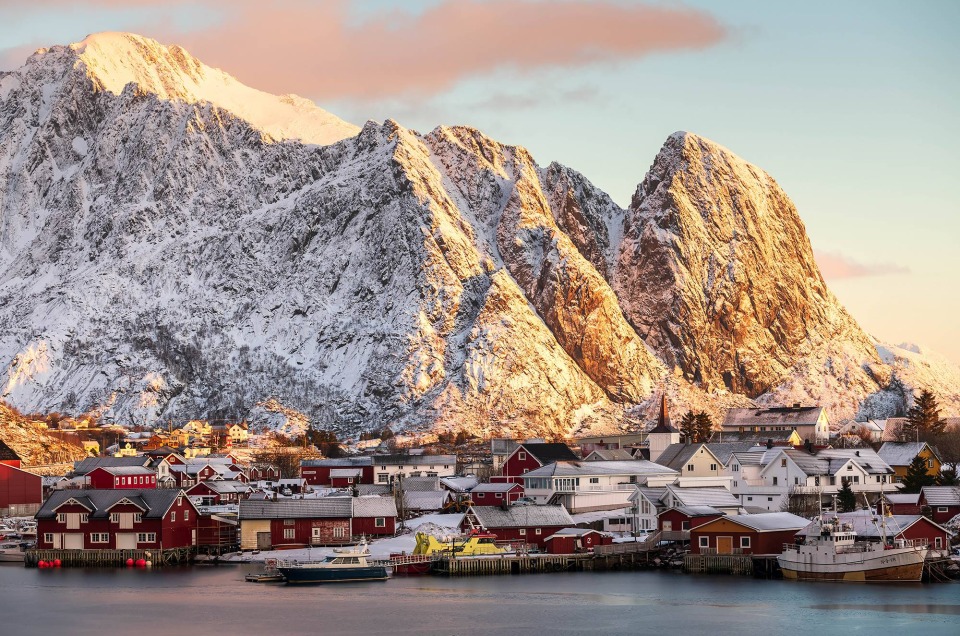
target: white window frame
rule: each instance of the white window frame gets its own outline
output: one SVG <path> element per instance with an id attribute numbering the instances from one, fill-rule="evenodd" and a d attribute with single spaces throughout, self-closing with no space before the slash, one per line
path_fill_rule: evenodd
<path id="1" fill-rule="evenodd" d="M 740 536 L 740 549 L 747 549 L 751 548 L 751 538 L 748 536 Z"/>
<path id="2" fill-rule="evenodd" d="M 521 536 L 525 536 L 526 534 L 526 530 L 525 528 L 521 528 L 520 530 L 519 528 L 519 533 Z"/>
<path id="3" fill-rule="evenodd" d="M 176 522 L 176 511 L 172 511 L 170 517 L 170 521 L 172 522 Z"/>
<path id="4" fill-rule="evenodd" d="M 710 537 L 708 536 L 700 536 L 699 539 L 699 547 L 702 548 L 709 548 L 710 541 Z"/>
<path id="5" fill-rule="evenodd" d="M 142 513 L 137 512 L 139 513 L 134 513 L 134 523 L 138 523 L 142 522 L 142 517 L 143 517 Z"/>
<path id="6" fill-rule="evenodd" d="M 66 523 L 66 514 L 64 513 L 57 513 L 56 516 L 57 523 L 63 524 Z"/>
<path id="7" fill-rule="evenodd" d="M 502 499 L 503 497 L 503 493 L 497 492 L 496 494 L 495 492 L 495 497 L 498 499 Z"/>
<path id="8" fill-rule="evenodd" d="M 383 517 L 376 517 L 374 521 L 375 521 L 375 527 L 378 528 L 384 528 L 386 527 L 385 518 Z"/>
<path id="9" fill-rule="evenodd" d="M 120 514 L 118 513 L 111 512 L 110 515 L 110 522 L 113 523 L 119 523 L 120 519 Z"/>
<path id="10" fill-rule="evenodd" d="M 44 533 L 44 542 L 47 543 L 52 543 L 53 541 L 53 533 Z"/>
<path id="11" fill-rule="evenodd" d="M 518 454 L 518 460 L 523 461 L 527 460 L 527 453 L 523 451 L 519 451 Z"/>
<path id="12" fill-rule="evenodd" d="M 346 529 L 342 526 L 337 526 L 333 528 L 333 537 L 339 539 L 345 538 L 346 534 Z"/>
<path id="13" fill-rule="evenodd" d="M 296 528 L 295 527 L 291 528 L 283 528 L 283 538 L 286 540 L 291 540 L 296 538 Z"/>

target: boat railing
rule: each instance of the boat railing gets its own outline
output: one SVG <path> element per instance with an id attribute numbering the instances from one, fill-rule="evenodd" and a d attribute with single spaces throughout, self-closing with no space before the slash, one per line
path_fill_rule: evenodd
<path id="1" fill-rule="evenodd" d="M 402 565 L 416 563 L 432 562 L 433 561 L 438 560 L 438 555 L 433 555 L 411 554 L 409 555 L 391 555 L 389 562 L 393 565 Z"/>

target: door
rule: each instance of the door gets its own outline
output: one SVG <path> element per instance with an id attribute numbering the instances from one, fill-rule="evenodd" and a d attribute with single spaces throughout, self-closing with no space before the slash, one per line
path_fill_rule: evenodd
<path id="1" fill-rule="evenodd" d="M 257 532 L 257 550 L 268 550 L 272 547 L 271 538 L 271 532 Z"/>
<path id="2" fill-rule="evenodd" d="M 54 533 L 53 536 L 53 542 L 52 540 L 53 549 L 62 549 L 63 545 L 63 535 L 60 533 Z"/>
<path id="3" fill-rule="evenodd" d="M 717 540 L 717 550 L 718 554 L 732 554 L 733 550 L 733 538 L 729 536 L 723 537 L 718 535 Z"/>
<path id="4" fill-rule="evenodd" d="M 195 529 L 192 529 L 192 545 L 195 546 L 197 545 L 197 529 L 193 528 Z"/>
<path id="5" fill-rule="evenodd" d="M 320 527 L 313 527 L 312 529 L 311 540 L 312 544 L 317 545 L 321 544 L 322 534 L 321 536 L 322 528 Z"/>
<path id="6" fill-rule="evenodd" d="M 116 549 L 137 549 L 137 537 L 135 533 L 116 533 Z"/>
<path id="7" fill-rule="evenodd" d="M 84 549 L 83 540 L 83 533 L 69 533 L 63 535 L 63 549 Z"/>

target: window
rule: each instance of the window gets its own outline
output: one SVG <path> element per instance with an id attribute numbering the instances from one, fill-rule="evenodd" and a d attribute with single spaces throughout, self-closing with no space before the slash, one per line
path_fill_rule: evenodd
<path id="1" fill-rule="evenodd" d="M 747 499 L 747 501 L 752 501 L 753 499 L 753 497 L 752 496 L 748 496 Z"/>
<path id="2" fill-rule="evenodd" d="M 794 479 L 794 483 L 795 485 L 799 485 L 799 477 L 795 477 Z"/>
<path id="3" fill-rule="evenodd" d="M 81 513 L 80 518 L 80 522 L 83 523 L 88 523 L 89 519 L 89 514 L 87 513 Z"/>
<path id="4" fill-rule="evenodd" d="M 931 469 L 934 468 L 934 462 L 932 458 L 927 460 L 927 467 Z"/>
<path id="5" fill-rule="evenodd" d="M 45 533 L 44 536 L 44 542 L 47 543 L 52 543 L 53 541 L 53 534 L 51 533 Z"/>
<path id="6" fill-rule="evenodd" d="M 695 467 L 694 468 L 694 464 L 688 464 L 687 467 L 687 471 L 694 471 Z"/>
<path id="7" fill-rule="evenodd" d="M 519 533 L 521 536 L 525 536 L 526 534 L 526 529 L 521 528 L 519 531 Z"/>
<path id="8" fill-rule="evenodd" d="M 768 502 L 772 502 L 773 501 L 773 497 L 768 497 Z"/>
<path id="9" fill-rule="evenodd" d="M 787 460 L 786 458 L 782 458 L 781 461 L 781 467 L 787 467 Z"/>
<path id="10" fill-rule="evenodd" d="M 142 522 L 142 513 L 135 513 L 134 516 L 134 520 L 137 524 L 138 523 Z"/>
<path id="11" fill-rule="evenodd" d="M 523 470 L 523 474 L 525 474 L 529 472 L 529 469 L 525 468 Z"/>
<path id="12" fill-rule="evenodd" d="M 174 510 L 172 513 L 171 511 L 170 520 L 171 522 L 175 522 L 176 520 L 176 513 Z"/>
<path id="13" fill-rule="evenodd" d="M 710 465 L 710 470 L 713 471 L 717 471 L 718 469 L 718 468 L 717 464 L 713 463 L 711 464 Z"/>
<path id="14" fill-rule="evenodd" d="M 686 531 L 690 530 L 690 522 L 688 521 L 682 521 L 681 524 L 681 529 L 682 531 Z"/>
<path id="15" fill-rule="evenodd" d="M 820 476 L 815 476 L 814 479 L 814 485 L 816 486 L 820 486 Z"/>
<path id="16" fill-rule="evenodd" d="M 189 521 L 189 510 L 185 510 L 183 514 L 184 521 Z"/>
<path id="17" fill-rule="evenodd" d="M 380 528 L 384 528 L 386 524 L 385 523 L 385 518 L 383 517 L 378 517 L 376 518 L 375 519 L 375 527 Z"/>
<path id="18" fill-rule="evenodd" d="M 293 519 L 284 519 L 283 524 L 285 526 L 291 526 L 295 525 L 295 520 Z"/>
<path id="19" fill-rule="evenodd" d="M 111 513 L 110 515 L 110 519 L 111 523 L 119 523 L 120 518 L 120 514 L 118 513 Z"/>
<path id="20" fill-rule="evenodd" d="M 345 537 L 345 528 L 341 526 L 333 528 L 333 537 L 336 538 L 341 539 Z"/>
<path id="21" fill-rule="evenodd" d="M 156 533 L 138 533 L 137 538 L 137 543 L 152 543 L 156 542 Z"/>
<path id="22" fill-rule="evenodd" d="M 740 547 L 743 548 L 750 548 L 751 544 L 750 539 L 750 537 L 746 536 L 744 536 L 740 538 Z"/>
<path id="23" fill-rule="evenodd" d="M 937 511 L 939 513 L 943 513 L 948 512 L 948 507 L 942 506 L 938 506 Z"/>
<path id="24" fill-rule="evenodd" d="M 779 477 L 775 476 L 773 478 L 773 484 L 774 486 L 778 485 L 778 478 Z"/>
<path id="25" fill-rule="evenodd" d="M 732 481 L 734 482 L 732 484 L 734 488 L 738 487 L 738 481 Z"/>
<path id="26" fill-rule="evenodd" d="M 502 499 L 504 494 L 499 492 L 495 494 L 495 498 L 500 499 Z"/>
<path id="27" fill-rule="evenodd" d="M 91 543 L 109 543 L 109 533 L 91 533 L 90 538 Z"/>
<path id="28" fill-rule="evenodd" d="M 522 460 L 520 461 L 526 460 L 527 457 L 525 452 L 521 451 L 519 452 L 518 453 L 518 460 Z"/>
<path id="29" fill-rule="evenodd" d="M 738 464 L 732 464 L 731 467 L 732 472 L 739 472 L 740 467 L 739 466 Z"/>
<path id="30" fill-rule="evenodd" d="M 598 484 L 599 482 L 599 478 L 597 477 L 591 477 L 590 479 L 590 483 L 593 484 Z"/>
<path id="31" fill-rule="evenodd" d="M 389 479 L 389 475 L 386 473 L 379 473 L 378 476 L 378 483 L 388 483 Z"/>
<path id="32" fill-rule="evenodd" d="M 448 469 L 451 467 L 448 465 L 444 465 L 444 469 Z"/>
<path id="33" fill-rule="evenodd" d="M 57 513 L 57 523 L 61 523 L 61 524 L 66 522 L 66 514 L 64 513 Z"/>
<path id="34" fill-rule="evenodd" d="M 699 547 L 702 548 L 709 548 L 709 536 L 703 536 L 699 537 Z"/>
<path id="35" fill-rule="evenodd" d="M 935 548 L 937 549 L 941 549 L 942 547 L 942 538 L 941 536 L 937 536 L 936 538 L 935 536 Z"/>
<path id="36" fill-rule="evenodd" d="M 283 533 L 283 538 L 289 540 L 295 539 L 296 533 L 296 528 L 284 528 Z"/>

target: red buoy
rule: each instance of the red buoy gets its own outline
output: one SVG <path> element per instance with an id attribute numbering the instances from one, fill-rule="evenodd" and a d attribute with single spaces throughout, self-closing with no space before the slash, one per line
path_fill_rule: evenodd
<path id="1" fill-rule="evenodd" d="M 136 566 L 141 568 L 145 567 L 146 563 L 145 559 L 138 559 L 136 562 Z"/>
<path id="2" fill-rule="evenodd" d="M 53 562 L 54 567 L 58 568 L 61 567 L 62 563 L 60 559 L 55 559 Z"/>
<path id="3" fill-rule="evenodd" d="M 126 561 L 126 565 L 131 568 L 134 564 L 134 560 L 132 558 L 128 558 Z"/>
<path id="4" fill-rule="evenodd" d="M 45 568 L 47 564 L 46 563 L 45 561 L 41 560 L 37 563 L 38 568 Z"/>

